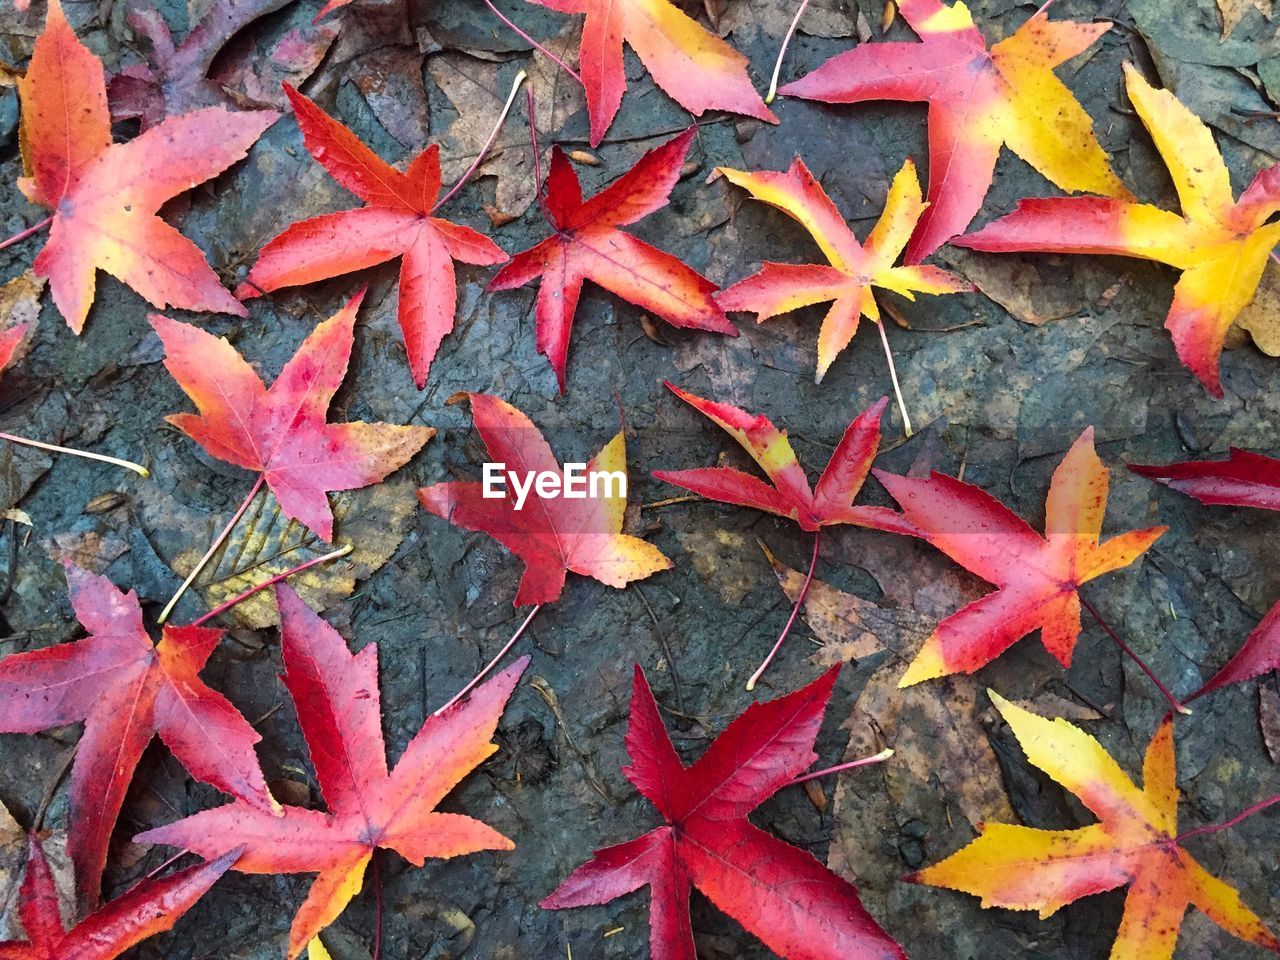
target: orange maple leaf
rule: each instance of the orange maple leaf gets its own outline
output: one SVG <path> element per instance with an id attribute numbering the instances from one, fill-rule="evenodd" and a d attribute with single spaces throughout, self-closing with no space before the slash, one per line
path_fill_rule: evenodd
<path id="1" fill-rule="evenodd" d="M 198 247 L 155 214 L 165 202 L 213 177 L 244 157 L 252 144 L 280 115 L 273 111 L 231 112 L 215 106 L 166 120 L 126 144 L 112 142 L 103 64 L 80 42 L 64 17 L 58 0 L 51 0 L 44 32 L 37 41 L 27 73 L 19 82 L 24 158 L 29 174 L 18 185 L 29 200 L 53 210 L 49 239 L 34 262 L 35 274 L 49 279 L 53 300 L 70 327 L 79 334 L 94 300 L 96 273 L 100 268 L 129 286 L 155 306 L 247 316 L 245 308 L 225 289 Z"/>
<path id="2" fill-rule="evenodd" d="M 756 91 L 747 72 L 748 61 L 741 53 L 708 31 L 667 0 L 531 0 L 558 12 L 586 15 L 581 44 L 580 65 L 591 122 L 591 145 L 599 145 L 617 113 L 627 86 L 624 64 L 624 41 L 630 45 L 660 88 L 696 117 L 711 109 L 725 110 L 777 124 L 778 120 Z"/>
<path id="3" fill-rule="evenodd" d="M 438 145 L 433 144 L 415 157 L 403 174 L 379 157 L 347 128 L 293 88 L 285 85 L 307 148 L 337 182 L 365 202 L 363 207 L 316 216 L 294 223 L 264 246 L 245 283 L 235 291 L 244 299 L 285 288 L 339 276 L 396 259 L 401 259 L 398 317 L 414 382 L 421 390 L 443 338 L 453 330 L 457 300 L 454 260 L 475 265 L 494 265 L 508 258 L 489 238 L 468 227 L 434 216 L 442 188 Z"/>

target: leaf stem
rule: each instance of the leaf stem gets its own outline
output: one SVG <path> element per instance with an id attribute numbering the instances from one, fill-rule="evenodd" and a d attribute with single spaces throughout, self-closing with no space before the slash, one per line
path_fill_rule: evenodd
<path id="1" fill-rule="evenodd" d="M 432 209 L 433 213 L 445 205 L 462 189 L 483 163 L 502 129 L 511 110 L 518 92 L 529 75 L 522 68 L 517 75 L 505 104 L 491 134 L 471 166 L 443 198 L 439 199 Z"/>
<path id="2" fill-rule="evenodd" d="M 914 430 L 904 402 L 903 396 L 896 370 L 894 359 L 890 349 L 883 319 L 875 322 L 878 329 L 887 361 L 889 371 L 897 402 L 904 424 L 904 434 L 909 438 L 913 436 Z"/>
<path id="3" fill-rule="evenodd" d="M 205 553 L 161 612 L 158 622 L 163 625 L 179 600 L 223 543 L 251 504 L 264 483 L 265 477 L 260 474 L 249 493 L 226 526 L 216 538 Z"/>
<path id="4" fill-rule="evenodd" d="M 31 236 L 49 226 L 53 219 L 53 215 L 43 220 L 14 235 L 0 243 L 0 249 L 4 249 L 21 241 Z"/>
<path id="5" fill-rule="evenodd" d="M 1229 820 L 1221 823 L 1204 826 L 1180 834 L 1175 838 L 1175 842 L 1180 843 L 1189 838 L 1213 833 L 1233 827 L 1251 816 L 1280 803 L 1280 793 L 1265 800 L 1250 806 Z"/>
<path id="6" fill-rule="evenodd" d="M 560 231 L 547 206 L 543 191 L 544 186 L 543 182 L 541 164 L 541 154 L 538 140 L 536 120 L 536 106 L 531 87 L 527 92 L 527 113 L 530 130 L 530 138 L 533 157 L 536 197 L 540 212 L 549 227 L 558 234 Z"/>
<path id="7" fill-rule="evenodd" d="M 443 706 L 433 712 L 433 716 L 439 716 L 462 699 L 484 679 L 501 661 L 514 646 L 544 604 L 536 604 L 529 614 L 507 643 L 498 653 L 464 688 Z"/>
<path id="8" fill-rule="evenodd" d="M 559 57 L 523 30 L 507 17 L 489 0 L 483 0 L 486 5 L 504 24 L 536 49 L 555 63 L 582 86 L 586 85 L 580 74 L 569 66 Z"/>
<path id="9" fill-rule="evenodd" d="M 810 0 L 802 0 L 798 10 L 782 42 L 773 72 L 768 92 L 764 100 L 765 105 L 771 105 L 776 97 L 781 68 L 788 48 L 798 28 L 799 23 L 808 6 Z"/>
<path id="10" fill-rule="evenodd" d="M 793 606 L 790 617 L 770 652 L 746 684 L 746 691 L 752 692 L 756 685 L 778 652 L 783 642 L 789 633 L 797 617 L 806 597 L 815 572 L 819 553 L 821 530 L 814 532 L 813 550 L 810 566 L 802 587 Z"/>
<path id="11" fill-rule="evenodd" d="M 806 774 L 791 780 L 787 785 L 792 786 L 830 775 L 861 767 L 879 763 L 888 759 L 894 755 L 895 751 L 887 747 L 878 754 Z"/>
<path id="12" fill-rule="evenodd" d="M 382 949 L 384 918 L 383 888 L 380 864 L 376 849 L 372 856 L 372 867 L 375 904 L 375 924 L 372 960 L 380 960 Z"/>
<path id="13" fill-rule="evenodd" d="M 145 478 L 149 478 L 150 474 L 147 468 L 137 463 L 110 456 L 77 449 L 42 442 L 5 433 L 0 433 L 0 439 L 6 440 L 16 444 L 29 446 L 56 453 L 70 455 L 115 465 L 132 471 Z"/>
<path id="14" fill-rule="evenodd" d="M 1081 604 L 1118 647 L 1125 654 L 1139 667 L 1161 692 L 1175 711 L 1183 715 L 1191 715 L 1192 711 L 1179 701 L 1159 679 L 1145 662 L 1125 643 L 1107 621 L 1105 621 L 1097 610 L 1082 593 L 1076 590 Z"/>
<path id="15" fill-rule="evenodd" d="M 349 544 L 325 555 L 312 559 L 271 577 L 263 582 L 257 584 L 214 608 L 192 622 L 189 626 L 198 627 L 259 592 L 293 576 L 313 567 L 350 554 L 354 549 L 353 545 Z"/>

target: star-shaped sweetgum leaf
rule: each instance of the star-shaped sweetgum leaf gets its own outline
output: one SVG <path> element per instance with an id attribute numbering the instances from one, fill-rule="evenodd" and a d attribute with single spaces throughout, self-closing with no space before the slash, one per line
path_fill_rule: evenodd
<path id="1" fill-rule="evenodd" d="M 20 890 L 18 910 L 25 934 L 25 940 L 0 942 L 0 960 L 114 960 L 140 942 L 171 929 L 229 868 L 239 854 L 233 851 L 215 861 L 181 870 L 161 879 L 146 879 L 67 929 L 61 916 L 53 875 L 38 838 L 32 834 L 24 880 Z"/>
<path id="2" fill-rule="evenodd" d="M 773 123 L 779 122 L 755 90 L 747 71 L 748 61 L 741 53 L 694 21 L 669 0 L 531 0 L 560 13 L 585 14 L 579 59 L 591 123 L 591 145 L 599 145 L 617 114 L 627 87 L 624 65 L 624 42 L 630 45 L 651 74 L 656 84 L 695 117 L 711 109 L 725 110 Z"/>
<path id="3" fill-rule="evenodd" d="M 1181 215 L 1148 204 L 1098 197 L 1028 199 L 1021 201 L 1015 211 L 956 241 L 955 245 L 987 252 L 1039 252 L 1125 256 L 1163 263 L 1182 271 L 1165 321 L 1179 358 L 1215 398 L 1223 395 L 1219 362 L 1231 325 L 1253 300 L 1274 248 L 1280 243 L 1280 224 L 1273 219 L 1280 210 L 1280 163 L 1261 170 L 1236 201 L 1227 168 L 1210 129 L 1168 91 L 1153 89 L 1131 64 L 1124 65 L 1129 97 L 1165 163 L 1180 199 Z"/>
<path id="4" fill-rule="evenodd" d="M 671 561 L 649 542 L 621 532 L 626 513 L 625 487 L 592 481 L 594 475 L 626 474 L 626 444 L 621 430 L 584 468 L 589 495 L 578 500 L 562 496 L 543 497 L 531 489 L 523 506 L 517 508 L 517 497 L 509 483 L 503 497 L 485 497 L 483 484 L 469 481 L 440 483 L 418 490 L 419 501 L 426 510 L 458 526 L 490 535 L 523 561 L 525 569 L 514 603 L 518 606 L 552 602 L 559 598 L 570 570 L 617 588 L 671 567 Z M 524 413 L 499 398 L 484 394 L 463 394 L 470 402 L 472 414 L 492 461 L 528 475 L 562 473 L 562 468 L 544 437 Z"/>
<path id="5" fill-rule="evenodd" d="M 364 201 L 366 206 L 298 221 L 266 244 L 237 295 L 246 299 L 265 293 L 347 274 L 399 258 L 401 262 L 398 317 L 414 382 L 422 389 L 443 338 L 453 329 L 458 299 L 454 262 L 491 266 L 509 259 L 495 243 L 475 230 L 434 216 L 441 189 L 439 147 L 434 144 L 415 157 L 403 173 L 386 163 L 344 126 L 291 87 L 285 85 L 307 148 L 338 183 Z"/>
<path id="6" fill-rule="evenodd" d="M 757 509 L 794 521 L 805 531 L 816 532 L 825 526 L 848 524 L 919 537 L 920 531 L 896 511 L 883 507 L 854 505 L 879 450 L 881 418 L 888 399 L 883 398 L 852 420 L 832 455 L 815 489 L 810 487 L 808 476 L 795 455 L 786 432 L 778 429 L 765 415 L 754 415 L 726 403 L 710 401 L 667 383 L 669 389 L 732 436 L 769 477 L 771 485 L 732 467 L 716 467 L 654 472 L 654 478 L 677 485 L 710 500 Z"/>
<path id="7" fill-rule="evenodd" d="M 926 480 L 874 471 L 923 538 L 957 563 L 1000 588 L 939 622 L 900 681 L 902 687 L 950 674 L 974 672 L 1029 633 L 1039 628 L 1043 645 L 1064 667 L 1069 667 L 1081 627 L 1079 588 L 1084 583 L 1134 562 L 1167 530 L 1163 527 L 1130 531 L 1100 542 L 1109 485 L 1108 473 L 1096 454 L 1091 427 L 1072 445 L 1053 475 L 1046 503 L 1046 528 L 1044 537 L 991 495 L 977 487 L 935 472 Z"/>
<path id="8" fill-rule="evenodd" d="M 113 143 L 103 64 L 80 42 L 63 15 L 58 0 L 51 0 L 44 32 L 39 36 L 25 77 L 18 82 L 22 108 L 21 138 L 27 175 L 18 184 L 29 200 L 53 210 L 49 238 L 33 264 L 36 275 L 48 278 L 54 302 L 70 327 L 79 334 L 94 300 L 97 270 L 102 269 L 129 286 L 154 306 L 246 315 L 244 307 L 226 290 L 197 247 L 156 214 L 164 203 L 234 165 L 279 115 L 272 111 L 232 112 L 216 106 L 169 118 L 126 144 Z"/>
<path id="9" fill-rule="evenodd" d="M 136 593 L 123 593 L 107 579 L 68 564 L 66 571 L 72 607 L 89 636 L 78 641 L 11 655 L 0 662 L 0 732 L 35 733 L 72 723 L 85 724 L 71 771 L 69 848 L 75 868 L 80 901 L 86 908 L 96 905 L 110 837 L 135 770 L 145 748 L 157 735 L 191 775 L 270 815 L 274 807 L 253 749 L 261 737 L 224 696 L 208 687 L 198 676 L 224 633 L 216 629 L 165 625 L 158 644 L 147 635 Z"/>
<path id="10" fill-rule="evenodd" d="M 901 0 L 896 7 L 922 42 L 864 43 L 831 59 L 808 75 L 781 88 L 782 95 L 842 104 L 887 100 L 928 103 L 930 162 L 929 205 L 906 251 L 906 263 L 916 264 L 967 228 L 980 209 L 990 186 L 1003 144 L 1062 189 L 1129 198 L 1094 134 L 1091 119 L 1069 89 L 1055 75 L 1053 69 L 1086 51 L 1111 25 L 1050 20 L 1042 8 L 1010 36 L 989 48 L 963 2 L 947 5 L 939 0 Z"/>
<path id="11" fill-rule="evenodd" d="M 1180 844 L 1177 809 L 1179 796 L 1172 720 L 1166 717 L 1148 746 L 1143 768 L 1143 787 L 1138 789 L 1098 740 L 1064 720 L 1041 718 L 992 693 L 991 698 L 1009 725 L 1030 762 L 1077 797 L 1100 821 L 1075 830 L 1048 830 L 998 823 L 982 825 L 980 837 L 947 859 L 906 879 L 981 896 L 983 907 L 1038 911 L 1043 919 L 1082 897 L 1129 885 L 1121 922 L 1110 954 L 1111 960 L 1171 960 L 1186 909 L 1192 905 L 1233 935 L 1275 953 L 1280 951 L 1280 941 L 1227 883 L 1208 873 Z"/>
<path id="12" fill-rule="evenodd" d="M 973 291 L 971 284 L 940 268 L 926 265 L 894 266 L 928 204 L 923 203 L 914 165 L 909 159 L 892 182 L 881 217 L 862 245 L 830 198 L 798 157 L 788 172 L 748 172 L 719 167 L 727 179 L 799 222 L 812 235 L 830 265 L 764 263 L 760 271 L 716 295 L 717 302 L 727 310 L 756 312 L 759 322 L 802 307 L 835 301 L 823 322 L 818 340 L 816 381 L 820 382 L 830 366 L 855 335 L 861 315 L 880 323 L 880 312 L 872 288 L 888 289 L 914 301 L 916 293 L 935 295 Z"/>
<path id="13" fill-rule="evenodd" d="M 315 327 L 269 388 L 229 341 L 172 319 L 152 314 L 151 321 L 166 349 L 165 367 L 195 403 L 200 413 L 175 414 L 166 419 L 202 446 L 213 457 L 260 474 L 285 515 L 300 522 L 328 543 L 333 537 L 333 518 L 326 492 L 356 489 L 378 482 L 410 460 L 435 433 L 434 428 L 358 422 L 333 424 L 326 421 L 327 408 L 346 374 L 354 340 L 355 316 L 364 292 L 359 293 L 334 316 Z"/>
<path id="14" fill-rule="evenodd" d="M 482 822 L 463 815 L 436 812 L 435 808 L 462 779 L 497 750 L 491 740 L 507 701 L 529 662 L 528 656 L 473 691 L 468 699 L 428 718 L 392 770 L 388 770 L 383 732 L 376 642 L 353 655 L 338 632 L 306 606 L 288 586 L 277 587 L 285 684 L 294 703 L 328 812 L 287 805 L 278 816 L 240 800 L 141 834 L 136 841 L 164 844 L 188 850 L 210 859 L 238 849 L 242 851 L 233 869 L 250 874 L 319 873 L 291 926 L 287 955 L 294 960 L 317 934 L 336 919 L 361 888 L 366 868 L 376 849 L 392 849 L 419 867 L 429 858 L 445 859 L 480 851 L 513 849 L 512 842 Z"/>
<path id="15" fill-rule="evenodd" d="M 863 908 L 855 888 L 804 851 L 781 841 L 754 826 L 747 818 L 758 806 L 805 771 L 817 758 L 813 748 L 839 669 L 838 665 L 806 688 L 772 701 L 753 704 L 714 740 L 700 759 L 686 767 L 676 753 L 642 669 L 636 666 L 626 747 L 632 763 L 622 772 L 659 811 L 666 824 L 634 840 L 600 850 L 541 902 L 545 909 L 560 909 L 604 904 L 648 885 L 650 892 L 650 960 L 697 960 L 689 912 L 690 890 L 694 887 L 782 958 L 796 960 L 905 960 L 905 953 Z"/>
<path id="16" fill-rule="evenodd" d="M 707 330 L 736 337 L 737 331 L 714 299 L 715 285 L 680 260 L 620 230 L 667 206 L 696 131 L 692 129 L 647 153 L 633 168 L 592 198 L 584 200 L 580 181 L 567 156 L 557 146 L 553 151 L 545 192 L 545 212 L 556 234 L 518 255 L 491 280 L 489 290 L 510 290 L 542 278 L 536 307 L 537 349 L 550 360 L 562 393 L 565 388 L 565 375 L 572 326 L 584 281 L 589 280 L 627 301 L 649 311 L 674 326 Z"/>

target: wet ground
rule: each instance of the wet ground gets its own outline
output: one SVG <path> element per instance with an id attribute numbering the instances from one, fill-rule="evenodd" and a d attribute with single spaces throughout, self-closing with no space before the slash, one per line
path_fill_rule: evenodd
<path id="1" fill-rule="evenodd" d="M 491 391 L 525 409 L 564 460 L 586 460 L 627 420 L 632 504 L 650 504 L 679 493 L 649 477 L 650 470 L 744 460 L 726 437 L 667 393 L 664 377 L 784 424 L 814 478 L 848 421 L 890 388 L 875 331 L 863 330 L 820 385 L 814 385 L 816 310 L 742 328 L 737 340 L 644 325 L 640 310 L 590 288 L 578 310 L 565 397 L 533 344 L 533 289 L 486 296 L 484 270 L 461 269 L 459 321 L 421 394 L 412 387 L 395 327 L 396 271 L 390 267 L 253 301 L 251 318 L 197 317 L 273 376 L 307 332 L 365 281 L 372 285 L 336 418 L 428 423 L 441 432 L 391 483 L 345 500 L 338 537 L 358 545 L 352 562 L 307 582 L 308 598 L 358 646 L 378 642 L 388 745 L 393 761 L 426 715 L 468 679 L 521 621 L 512 604 L 521 566 L 489 538 L 455 529 L 416 508 L 413 486 L 477 473 L 484 452 L 464 408 L 444 404 L 456 390 Z M 504 749 L 446 801 L 517 839 L 517 851 L 413 867 L 384 854 L 385 956 L 397 960 L 647 957 L 647 897 L 638 894 L 602 908 L 550 913 L 536 903 L 593 850 L 654 826 L 657 815 L 620 775 L 632 663 L 644 664 L 685 757 L 694 757 L 749 701 L 741 686 L 776 637 L 790 606 L 759 543 L 792 569 L 808 563 L 809 537 L 783 521 L 705 502 L 634 509 L 628 521 L 674 560 L 675 568 L 622 592 L 573 576 L 560 602 L 540 612 L 526 636 L 534 664 L 500 726 Z M 891 683 L 929 626 L 986 588 L 923 545 L 852 528 L 824 536 L 817 600 L 860 615 L 798 628 L 760 690 L 766 696 L 812 681 L 823 662 L 848 659 L 818 745 L 823 767 L 891 744 L 894 761 L 772 799 L 753 820 L 857 881 L 869 908 L 916 960 L 1106 957 L 1123 894 L 1090 897 L 1053 916 L 980 910 L 976 898 L 899 883 L 899 876 L 958 849 L 984 818 L 1063 828 L 1091 821 L 1077 802 L 1029 767 L 982 692 L 990 686 L 1043 712 L 1075 717 L 1135 773 L 1165 703 L 1090 622 L 1065 673 L 1030 637 L 981 673 L 896 695 Z M 888 329 L 916 432 L 906 440 L 898 413 L 888 416 L 882 468 L 957 470 L 1039 524 L 1050 471 L 1086 425 L 1107 465 L 1212 456 L 1234 445 L 1280 454 L 1280 367 L 1242 335 L 1222 360 L 1226 399 L 1214 402 L 1178 363 L 1162 323 L 1175 275 L 1162 268 L 1103 258 L 991 258 L 945 249 L 938 256 L 989 292 L 892 305 L 906 325 Z M 0 448 L 0 507 L 24 510 L 32 526 L 6 521 L 0 539 L 2 654 L 77 637 L 57 559 L 68 555 L 140 593 L 153 616 L 252 483 L 162 422 L 188 403 L 165 371 L 141 299 L 103 276 L 84 336 L 76 340 L 46 301 L 34 349 L 0 385 L 0 429 L 128 456 L 153 467 L 147 483 L 103 466 Z M 1133 60 L 1212 123 L 1238 188 L 1280 156 L 1280 40 L 1253 6 L 1226 43 L 1214 0 L 1058 0 L 1053 16 L 1113 21 L 1103 41 L 1059 72 L 1089 110 L 1122 178 L 1141 197 L 1176 210 L 1172 185 L 1124 99 L 1120 65 Z M 799 228 L 706 175 L 717 165 L 780 169 L 800 154 L 863 236 L 877 217 L 890 178 L 908 155 L 927 168 L 925 110 L 890 104 L 837 108 L 780 99 L 780 127 L 708 115 L 671 205 L 634 229 L 724 284 L 749 274 L 762 259 L 805 262 L 817 252 Z M 447 3 L 357 0 L 305 90 L 394 162 L 438 140 L 451 178 L 472 160 L 529 52 L 475 0 Z M 1139 564 L 1086 586 L 1086 595 L 1179 694 L 1192 692 L 1226 660 L 1280 593 L 1273 515 L 1209 508 L 1115 469 L 1106 531 L 1163 523 L 1172 529 Z M 294 123 L 283 120 L 240 165 L 174 213 L 228 282 L 244 275 L 258 246 L 297 217 L 353 203 L 305 153 Z M 1177 728 L 1184 828 L 1219 820 L 1280 789 L 1259 728 L 1255 683 L 1207 698 Z M 247 607 L 204 675 L 262 731 L 261 761 L 281 789 L 319 805 L 305 747 L 283 688 L 269 606 Z M 172 933 L 137 950 L 143 958 L 275 958 L 308 878 L 230 875 Z M 485 175 L 448 212 L 514 252 L 541 238 L 524 118 L 516 112 Z M 170 855 L 129 844 L 136 831 L 221 802 L 156 746 L 146 755 L 123 815 L 106 887 L 117 893 Z M 598 188 L 690 120 L 628 55 L 629 94 L 585 182 Z M 1274 816 L 1195 841 L 1194 853 L 1274 922 L 1280 889 Z M 78 730 L 0 739 L 0 798 L 25 825 L 58 779 Z M 202 591 L 179 609 L 188 618 L 238 588 L 237 576 L 313 550 L 304 533 L 277 522 L 269 501 Z M 855 42 L 860 24 L 880 36 L 881 0 L 825 0 L 798 36 L 782 75 L 793 78 Z M 722 26 L 765 80 L 793 7 L 782 0 L 712 0 Z M 539 57 L 532 64 L 543 140 L 586 150 L 587 116 L 571 83 Z M 67 4 L 82 37 L 114 68 L 140 59 L 120 2 Z M 700 957 L 751 960 L 769 955 L 733 922 L 694 898 Z M 316 12 L 303 2 L 256 19 L 218 63 L 235 69 Z M 1053 189 L 1023 162 L 1004 154 L 983 218 Z M 336 960 L 368 960 L 374 909 L 366 891 L 330 930 Z M 1191 914 L 1177 956 L 1231 960 L 1261 955 Z M 1035 8 L 1012 0 L 975 0 L 971 7 L 990 41 L 1009 35 Z M 25 63 L 44 5 L 25 17 L 6 10 L 0 52 L 10 65 Z M 500 5 L 539 37 L 576 37 L 574 19 L 508 1 Z M 12 88 L 0 97 L 5 183 L 20 175 Z M 42 217 L 9 188 L 0 210 L 5 235 Z M 179 38 L 206 7 L 168 2 L 161 10 Z M 0 252 L 4 280 L 29 268 L 37 243 Z M 65 826 L 65 785 L 54 794 L 47 822 Z"/>

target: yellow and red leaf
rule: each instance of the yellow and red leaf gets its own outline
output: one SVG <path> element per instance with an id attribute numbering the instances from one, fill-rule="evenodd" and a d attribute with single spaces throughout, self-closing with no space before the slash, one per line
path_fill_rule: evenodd
<path id="1" fill-rule="evenodd" d="M 880 316 L 872 288 L 885 288 L 913 300 L 916 293 L 935 295 L 972 291 L 971 284 L 935 266 L 893 266 L 929 204 L 923 203 L 913 161 L 907 160 L 892 182 L 883 213 L 864 244 L 859 243 L 840 212 L 799 157 L 787 172 L 749 172 L 720 168 L 727 179 L 799 222 L 814 239 L 831 266 L 765 263 L 759 272 L 716 295 L 717 301 L 725 310 L 755 312 L 759 322 L 804 306 L 833 302 L 818 336 L 816 381 L 820 382 L 834 360 L 854 338 L 861 315 L 879 323 Z"/>
<path id="2" fill-rule="evenodd" d="M 688 111 L 698 117 L 708 110 L 724 110 L 775 123 L 779 122 L 755 90 L 747 72 L 748 60 L 723 40 L 699 25 L 669 0 L 531 0 L 560 13 L 585 14 L 579 63 L 591 121 L 591 145 L 600 144 L 618 111 L 627 86 L 624 65 L 624 42 L 630 45 L 651 74 L 656 84 Z"/>
<path id="3" fill-rule="evenodd" d="M 954 673 L 976 671 L 1030 632 L 1039 629 L 1044 647 L 1064 666 L 1069 666 L 1081 626 L 1078 588 L 1087 581 L 1132 563 L 1166 531 L 1164 527 L 1130 531 L 1101 542 L 1101 530 L 1109 486 L 1108 474 L 1094 450 L 1091 427 L 1075 442 L 1054 473 L 1046 503 L 1046 528 L 1043 537 L 993 496 L 974 486 L 935 472 L 927 480 L 874 472 L 925 539 L 957 563 L 1000 588 L 939 622 L 900 681 L 901 687 Z"/>
<path id="4" fill-rule="evenodd" d="M 1208 127 L 1169 92 L 1152 88 L 1130 64 L 1124 65 L 1129 96 L 1169 170 L 1182 206 L 1182 215 L 1125 199 L 1083 198 L 1024 199 L 1012 213 L 954 242 L 958 246 L 989 252 L 1021 251 L 1125 256 L 1165 263 L 1182 272 L 1165 322 L 1181 361 L 1215 397 L 1222 397 L 1219 361 L 1230 326 L 1254 297 L 1273 248 L 1280 243 L 1280 223 L 1270 222 L 1280 207 L 1280 164 L 1261 171 L 1236 202 L 1232 193 L 1227 169 Z"/>
<path id="5" fill-rule="evenodd" d="M 991 183 L 1000 148 L 1004 144 L 1062 189 L 1128 197 L 1094 134 L 1090 118 L 1053 69 L 1087 50 L 1110 26 L 1049 20 L 1045 9 L 1037 13 L 1012 35 L 989 48 L 963 2 L 946 5 L 940 0 L 900 0 L 897 9 L 922 42 L 866 43 L 835 57 L 811 73 L 779 90 L 784 95 L 832 103 L 857 103 L 880 100 L 923 102 L 929 105 L 930 174 L 929 205 L 906 251 L 906 263 L 916 264 L 967 228 L 981 207 Z"/>
<path id="6" fill-rule="evenodd" d="M 486 497 L 482 483 L 468 481 L 439 483 L 419 489 L 418 498 L 425 510 L 455 525 L 488 534 L 521 559 L 526 567 L 514 603 L 519 606 L 553 602 L 561 595 L 568 571 L 588 576 L 615 588 L 672 567 L 671 561 L 650 543 L 622 532 L 626 502 L 611 484 L 597 484 L 590 479 L 596 474 L 626 474 L 626 441 L 621 431 L 585 466 L 589 495 L 578 500 L 559 496 L 544 497 L 532 489 L 521 507 L 508 486 L 505 497 Z M 561 466 L 541 433 L 521 411 L 496 397 L 484 394 L 468 394 L 473 416 L 492 462 L 529 474 L 561 474 Z"/>
<path id="7" fill-rule="evenodd" d="M 1233 935 L 1273 952 L 1280 951 L 1280 942 L 1232 887 L 1208 873 L 1179 843 L 1177 809 L 1178 796 L 1172 719 L 1164 720 L 1147 749 L 1143 773 L 1143 787 L 1138 789 L 1097 740 L 1066 721 L 1042 719 L 991 692 L 991 698 L 1015 734 L 1029 761 L 1080 799 L 1100 821 L 1080 829 L 1052 831 L 1005 824 L 985 824 L 978 839 L 951 856 L 907 879 L 980 896 L 984 907 L 1038 911 L 1043 919 L 1082 897 L 1129 885 L 1123 917 L 1110 955 L 1111 960 L 1171 960 L 1183 915 L 1192 904 Z"/>

